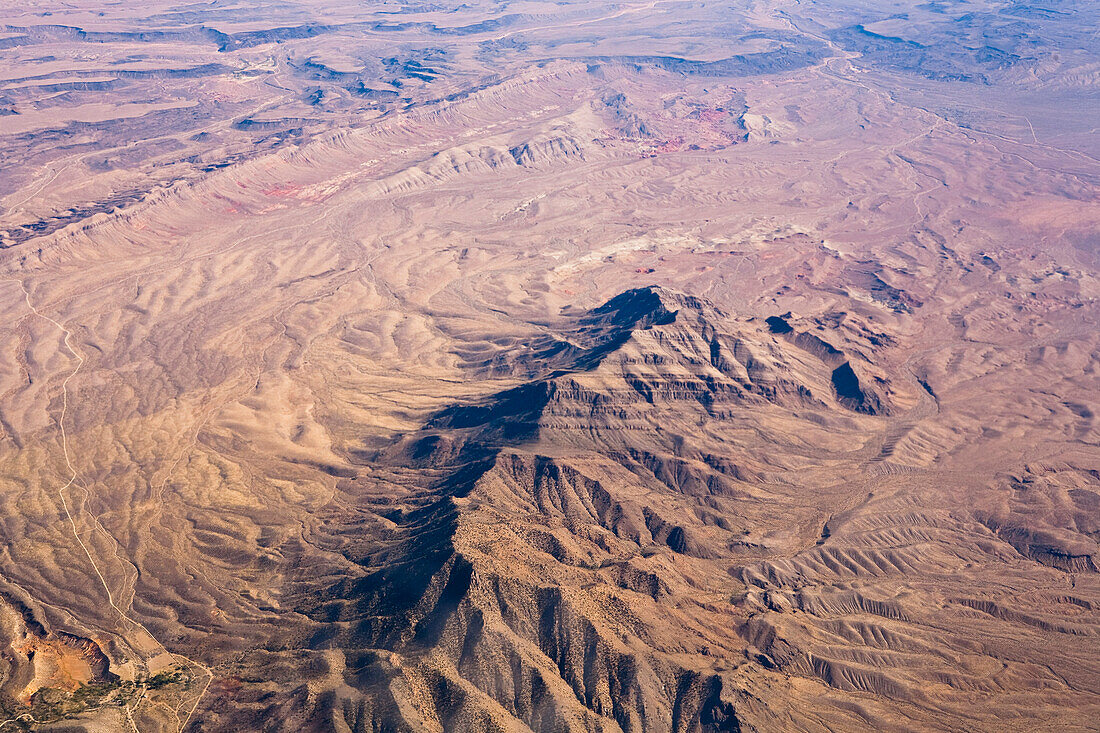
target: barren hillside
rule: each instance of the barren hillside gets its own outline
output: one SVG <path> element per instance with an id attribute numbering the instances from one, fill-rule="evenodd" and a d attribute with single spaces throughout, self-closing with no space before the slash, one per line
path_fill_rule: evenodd
<path id="1" fill-rule="evenodd" d="M 1100 719 L 1100 143 L 1100 50 L 1089 3 L 625 0 L 621 2 L 385 2 L 220 0 L 199 4 L 43 0 L 0 12 L 0 730 L 708 733 L 723 731 L 1090 731 Z"/>

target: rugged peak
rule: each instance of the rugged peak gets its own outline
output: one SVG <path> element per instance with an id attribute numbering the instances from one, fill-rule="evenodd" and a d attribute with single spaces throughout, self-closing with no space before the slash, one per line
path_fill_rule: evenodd
<path id="1" fill-rule="evenodd" d="M 664 325 L 674 321 L 679 304 L 674 293 L 658 286 L 649 286 L 628 290 L 619 294 L 600 306 L 590 311 L 582 320 L 586 326 L 616 326 L 622 328 L 643 328 L 655 325 Z"/>
<path id="2" fill-rule="evenodd" d="M 712 333 L 719 330 L 730 317 L 703 299 L 658 286 L 653 285 L 621 292 L 601 305 L 573 316 L 572 325 L 556 329 L 556 333 L 545 333 L 528 340 L 523 346 L 493 353 L 489 358 L 485 358 L 485 348 L 475 347 L 457 352 L 467 369 L 493 376 L 511 376 L 528 380 L 533 380 L 575 372 L 589 371 L 597 366 L 610 354 L 623 347 L 634 335 L 663 327 L 686 328 L 702 333 Z"/>
<path id="3" fill-rule="evenodd" d="M 722 321 L 730 317 L 704 299 L 660 286 L 651 285 L 645 287 L 628 290 L 612 298 L 602 305 L 590 311 L 580 319 L 580 330 L 588 335 L 639 331 L 675 323 L 709 326 L 713 329 Z"/>
<path id="4" fill-rule="evenodd" d="M 774 319 L 739 318 L 724 313 L 702 298 L 651 285 L 625 291 L 580 317 L 564 339 L 551 337 L 511 359 L 522 359 L 531 379 L 473 403 L 455 404 L 433 415 L 411 449 L 404 449 L 418 461 L 433 465 L 479 454 L 481 450 L 535 443 L 583 448 L 595 445 L 650 450 L 658 443 L 681 434 L 686 441 L 697 425 L 710 422 L 728 424 L 782 414 L 799 425 L 812 412 L 816 424 L 843 424 L 854 413 L 874 415 L 889 412 L 889 384 L 861 359 L 854 365 L 858 351 L 839 330 L 831 336 L 843 350 L 787 321 L 800 320 L 790 314 Z M 442 431 L 450 437 L 442 444 L 437 437 Z M 716 452 L 732 450 L 727 446 L 715 447 Z"/>

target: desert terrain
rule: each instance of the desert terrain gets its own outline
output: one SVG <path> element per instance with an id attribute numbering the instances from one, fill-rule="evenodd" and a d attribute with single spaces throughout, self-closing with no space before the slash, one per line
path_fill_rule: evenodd
<path id="1" fill-rule="evenodd" d="M 949 0 L 921 3 L 850 0 L 397 1 L 217 0 L 199 3 L 32 0 L 0 11 L 0 731 L 265 731 L 694 733 L 768 731 L 1098 731 L 1100 714 L 1100 7 L 1066 0 Z"/>

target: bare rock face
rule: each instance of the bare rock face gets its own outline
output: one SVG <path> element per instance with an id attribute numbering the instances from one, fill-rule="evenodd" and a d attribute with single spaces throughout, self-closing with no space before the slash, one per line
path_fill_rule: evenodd
<path id="1" fill-rule="evenodd" d="M 769 695 L 792 678 L 818 685 L 828 698 L 862 693 L 923 709 L 932 704 L 926 685 L 943 678 L 962 688 L 983 688 L 980 658 L 993 649 L 973 646 L 963 627 L 984 617 L 1064 634 L 1092 635 L 1091 626 L 1069 626 L 968 596 L 964 583 L 938 608 L 910 584 L 958 566 L 1000 562 L 1003 550 L 964 509 L 903 508 L 872 491 L 816 526 L 788 477 L 822 486 L 822 503 L 853 461 L 883 460 L 859 442 L 883 428 L 898 401 L 919 412 L 920 394 L 879 377 L 873 393 L 854 375 L 853 361 L 873 373 L 892 358 L 889 339 L 869 338 L 866 326 L 845 318 L 736 318 L 697 298 L 657 287 L 625 292 L 580 317 L 561 337 L 528 343 L 520 355 L 531 370 L 544 358 L 545 373 L 517 387 L 437 411 L 421 428 L 370 457 L 373 477 L 358 476 L 345 490 L 370 492 L 380 466 L 417 495 L 414 510 L 379 511 L 387 529 L 362 535 L 360 521 L 329 540 L 364 569 L 360 579 L 329 585 L 303 574 L 292 583 L 295 608 L 318 625 L 308 649 L 340 648 L 357 671 L 314 714 L 322 719 L 408 730 L 439 724 L 446 730 L 506 729 L 517 724 L 536 730 L 709 731 L 769 730 L 786 723 Z M 1068 572 L 1094 572 L 1092 545 L 1059 529 L 1027 533 L 1006 520 L 980 520 L 1023 555 Z M 939 662 L 902 672 L 880 660 L 933 652 Z M 809 436 L 838 441 L 823 451 Z M 944 636 L 937 629 L 947 622 L 962 625 Z M 763 433 L 775 454 L 760 454 Z"/>
<path id="2" fill-rule="evenodd" d="M 0 2 L 0 729 L 200 733 L 248 731 L 622 733 L 1094 730 L 1100 717 L 1100 249 L 1099 4 L 907 3 L 903 13 L 864 1 L 713 3 L 631 0 L 106 2 Z"/>
<path id="3" fill-rule="evenodd" d="M 767 430 L 789 442 L 822 427 L 855 435 L 862 407 L 834 394 L 830 376 L 841 349 L 805 348 L 804 341 L 774 335 L 766 322 L 730 317 L 704 300 L 658 288 L 625 292 L 579 318 L 562 340 L 532 344 L 528 352 L 545 355 L 546 375 L 475 402 L 437 411 L 423 428 L 371 457 L 371 465 L 421 480 L 417 510 L 388 514 L 384 535 L 333 538 L 355 548 L 365 576 L 326 587 L 302 576 L 294 604 L 320 626 L 312 644 L 351 650 L 357 670 L 352 686 L 372 700 L 371 720 L 399 719 L 408 731 L 436 719 L 448 730 L 480 730 L 513 719 L 538 730 L 741 731 L 739 708 L 766 710 L 733 676 L 706 662 L 738 646 L 743 613 L 726 598 L 713 598 L 715 580 L 728 587 L 728 567 L 753 546 L 747 540 L 757 483 L 779 467 L 774 459 L 756 454 L 752 431 Z M 426 685 L 425 697 L 409 698 L 409 685 Z M 703 630 L 712 623 L 724 629 L 716 638 Z M 846 346 L 839 330 L 827 336 Z"/>

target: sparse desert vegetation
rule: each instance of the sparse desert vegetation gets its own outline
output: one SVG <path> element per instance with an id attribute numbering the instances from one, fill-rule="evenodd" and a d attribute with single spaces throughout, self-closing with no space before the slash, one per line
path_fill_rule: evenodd
<path id="1" fill-rule="evenodd" d="M 100 731 L 566 731 L 648 733 L 722 731 L 1095 730 L 1100 714 L 1100 309 L 1100 180 L 1098 11 L 1088 3 L 791 1 L 376 2 L 219 0 L 201 4 L 42 0 L 0 10 L 0 727 Z"/>

